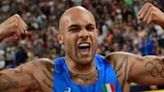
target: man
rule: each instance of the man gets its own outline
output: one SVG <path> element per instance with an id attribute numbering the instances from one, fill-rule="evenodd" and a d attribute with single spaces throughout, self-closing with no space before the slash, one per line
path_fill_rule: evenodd
<path id="1" fill-rule="evenodd" d="M 111 67 L 112 64 L 116 72 L 121 87 L 124 92 L 129 92 L 130 83 L 133 82 L 150 85 L 153 84 L 160 85 L 164 85 L 164 57 L 152 56 L 147 56 L 143 57 L 128 53 L 121 52 L 117 52 L 111 53 L 106 56 L 106 61 L 101 55 L 96 55 L 97 45 L 97 31 L 95 23 L 95 20 L 93 16 L 89 11 L 84 8 L 79 6 L 75 6 L 65 11 L 60 20 L 59 27 L 60 33 L 59 38 L 60 44 L 64 44 L 65 57 L 56 58 L 54 64 L 50 60 L 46 59 L 38 59 L 27 63 L 22 65 L 17 68 L 11 70 L 7 69 L 0 72 L 0 91 L 3 92 L 52 92 L 50 91 L 59 92 L 91 92 L 100 92 L 109 90 L 119 92 L 120 90 L 116 77 L 115 73 Z M 147 2 L 139 12 L 138 17 L 141 21 L 148 23 L 155 23 L 160 25 L 164 27 L 164 15 L 158 8 Z M 104 85 L 109 88 L 104 88 L 103 84 Z"/>
<path id="2" fill-rule="evenodd" d="M 110 64 L 108 64 L 103 57 L 99 55 L 95 55 L 97 50 L 97 44 L 98 32 L 96 28 L 96 24 L 95 20 L 93 16 L 89 11 L 84 8 L 80 6 L 75 6 L 65 11 L 65 12 L 61 17 L 61 18 L 59 22 L 59 32 L 60 30 L 59 38 L 59 42 L 64 45 L 65 56 L 63 57 L 57 58 L 55 61 L 54 84 L 54 92 L 103 92 L 101 91 L 106 90 L 108 89 L 112 91 L 113 92 L 121 92 L 121 90 L 115 73 Z M 106 85 L 107 86 L 109 87 L 106 89 Z"/>

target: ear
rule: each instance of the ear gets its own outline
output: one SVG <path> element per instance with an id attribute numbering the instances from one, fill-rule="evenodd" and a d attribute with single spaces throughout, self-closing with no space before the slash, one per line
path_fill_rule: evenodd
<path id="1" fill-rule="evenodd" d="M 64 43 L 63 39 L 64 41 L 63 36 L 60 32 L 58 35 L 58 40 L 60 45 Z"/>

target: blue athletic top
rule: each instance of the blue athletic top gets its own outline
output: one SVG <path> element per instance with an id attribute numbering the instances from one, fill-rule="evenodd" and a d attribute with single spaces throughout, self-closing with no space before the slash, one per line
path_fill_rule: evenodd
<path id="1" fill-rule="evenodd" d="M 66 60 L 65 57 L 60 57 L 55 59 L 55 63 L 54 78 L 53 88 L 53 92 L 121 92 L 121 89 L 118 81 L 115 72 L 110 64 L 106 62 L 103 56 L 99 55 L 95 55 L 94 61 L 96 62 L 96 67 L 98 71 L 98 79 L 96 83 L 91 85 L 80 85 L 76 84 L 73 80 L 71 80 L 69 72 L 66 64 L 65 61 Z"/>

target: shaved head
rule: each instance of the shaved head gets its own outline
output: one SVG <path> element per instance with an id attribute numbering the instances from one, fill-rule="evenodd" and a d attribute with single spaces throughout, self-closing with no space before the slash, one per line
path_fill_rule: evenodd
<path id="1" fill-rule="evenodd" d="M 93 59 L 97 49 L 97 37 L 98 39 L 96 24 L 95 19 L 91 12 L 84 8 L 84 7 L 79 6 L 75 6 L 66 10 L 61 17 L 59 23 L 59 30 L 60 32 L 58 37 L 59 39 L 59 43 L 62 44 L 63 44 L 66 58 L 69 62 L 70 66 L 83 65 L 88 65 L 92 64 Z M 87 45 L 87 47 L 85 48 L 83 48 L 83 45 Z"/>
<path id="2" fill-rule="evenodd" d="M 63 27 L 68 23 L 69 19 L 69 18 L 74 17 L 78 17 L 79 14 L 88 15 L 89 15 L 91 19 L 95 22 L 95 19 L 92 13 L 85 8 L 81 6 L 75 6 L 73 7 L 72 7 L 66 10 L 62 15 L 59 21 L 59 30 L 60 32 L 64 31 Z"/>

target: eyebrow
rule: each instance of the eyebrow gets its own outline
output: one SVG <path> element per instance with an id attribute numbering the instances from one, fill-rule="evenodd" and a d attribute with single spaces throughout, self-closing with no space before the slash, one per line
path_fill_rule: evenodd
<path id="1" fill-rule="evenodd" d="M 91 24 L 86 25 L 89 26 L 94 26 L 96 25 L 89 23 Z"/>
<path id="2" fill-rule="evenodd" d="M 79 27 L 81 25 L 79 24 L 74 24 L 68 27 L 70 28 L 75 27 Z M 95 25 L 91 23 L 86 25 L 84 26 L 95 26 Z"/>
<path id="3" fill-rule="evenodd" d="M 74 24 L 68 27 L 70 28 L 75 27 L 79 27 L 79 25 L 78 24 Z"/>

